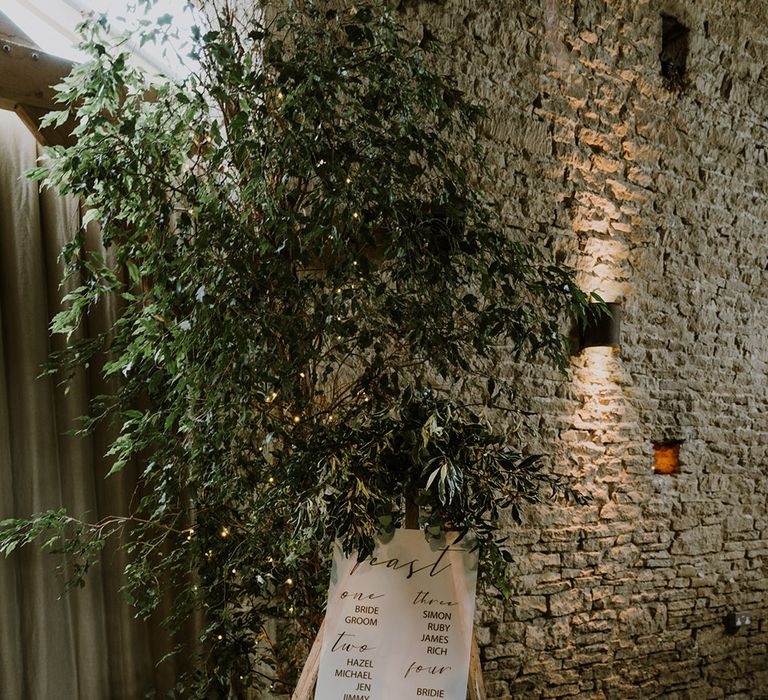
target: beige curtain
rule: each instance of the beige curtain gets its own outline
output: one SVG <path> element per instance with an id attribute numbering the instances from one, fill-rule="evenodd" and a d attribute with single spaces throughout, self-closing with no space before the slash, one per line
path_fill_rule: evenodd
<path id="1" fill-rule="evenodd" d="M 14 113 L 0 111 L 0 519 L 25 516 L 49 508 L 66 507 L 70 513 L 94 521 L 106 515 L 125 513 L 136 476 L 129 471 L 106 480 L 104 455 L 111 436 L 103 432 L 87 439 L 66 436 L 76 417 L 87 413 L 88 398 L 106 389 L 96 371 L 78 373 L 68 395 L 49 378 L 36 378 L 52 347 L 46 328 L 59 307 L 61 268 L 57 257 L 63 242 L 79 224 L 78 202 L 39 190 L 37 184 L 22 178 L 25 171 L 35 166 L 40 150 L 35 140 Z M 163 631 L 134 619 L 132 610 L 122 601 L 119 591 L 125 559 L 114 549 L 106 553 L 90 575 L 86 587 L 62 596 L 62 577 L 55 572 L 60 558 L 28 547 L 0 560 L 0 697 L 4 700 L 133 700 L 157 695 L 171 686 L 178 669 L 173 661 L 155 665 L 172 648 Z M 114 314 L 114 308 L 103 308 L 98 323 L 105 328 Z"/>

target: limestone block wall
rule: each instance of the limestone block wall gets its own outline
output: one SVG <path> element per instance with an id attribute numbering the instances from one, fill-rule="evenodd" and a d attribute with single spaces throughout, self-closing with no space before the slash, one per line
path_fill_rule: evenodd
<path id="1" fill-rule="evenodd" d="M 491 698 L 768 698 L 768 298 L 768 4 L 763 0 L 681 0 L 675 4 L 645 0 L 458 0 L 406 2 L 399 9 L 412 30 L 438 37 L 447 47 L 446 65 L 466 92 L 490 105 L 490 117 L 478 134 L 488 149 L 491 174 L 507 225 L 546 243 L 578 270 L 582 286 L 624 304 L 622 347 L 618 354 L 592 349 L 575 358 L 567 381 L 543 368 L 510 367 L 509 373 L 524 385 L 541 417 L 538 442 L 552 457 L 553 468 L 570 476 L 591 500 L 586 506 L 545 506 L 528 510 L 525 527 L 511 529 L 514 599 L 492 601 L 477 613 L 486 681 Z M 671 84 L 661 75 L 662 15 L 672 16 L 688 28 L 688 53 L 682 88 Z M 653 444 L 679 441 L 680 474 L 653 473 Z M 751 626 L 729 634 L 723 619 L 737 609 L 751 612 Z"/>

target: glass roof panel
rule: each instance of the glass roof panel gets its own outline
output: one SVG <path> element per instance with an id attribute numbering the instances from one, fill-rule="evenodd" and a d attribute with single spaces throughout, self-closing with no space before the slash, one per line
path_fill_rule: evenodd
<path id="1" fill-rule="evenodd" d="M 158 0 L 147 12 L 142 3 L 130 2 L 123 0 L 3 0 L 2 11 L 44 51 L 76 62 L 83 60 L 84 56 L 75 46 L 78 41 L 76 27 L 89 13 L 106 14 L 110 21 L 113 35 L 118 36 L 141 20 L 145 19 L 153 22 L 166 15 L 170 16 L 170 25 L 177 37 L 170 37 L 168 42 L 161 45 L 149 42 L 140 47 L 129 44 L 135 62 L 154 74 L 162 74 L 177 78 L 182 77 L 194 69 L 195 63 L 188 57 L 190 29 L 198 18 L 188 0 Z"/>

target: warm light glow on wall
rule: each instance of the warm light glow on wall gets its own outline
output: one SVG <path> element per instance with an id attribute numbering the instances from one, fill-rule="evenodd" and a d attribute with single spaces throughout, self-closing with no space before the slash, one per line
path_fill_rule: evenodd
<path id="1" fill-rule="evenodd" d="M 576 371 L 575 384 L 577 388 L 584 390 L 584 396 L 591 396 L 605 390 L 605 385 L 616 380 L 618 365 L 617 351 L 614 347 L 595 346 L 582 349 L 580 366 Z"/>
<path id="2" fill-rule="evenodd" d="M 623 263 L 628 259 L 628 247 L 626 241 L 617 239 L 592 237 L 585 240 L 582 244 L 583 248 L 579 257 L 577 273 L 577 281 L 581 289 L 588 293 L 597 293 L 605 301 L 612 302 L 628 296 L 628 282 L 625 275 Z"/>
<path id="3" fill-rule="evenodd" d="M 607 347 L 588 347 L 575 359 L 571 375 L 574 394 L 581 399 L 576 418 L 580 428 L 609 432 L 615 429 L 617 414 L 623 404 L 623 394 L 619 384 L 622 373 L 622 368 L 615 348 Z"/>
<path id="4" fill-rule="evenodd" d="M 594 505 L 601 508 L 611 500 L 612 489 L 617 482 L 627 478 L 620 461 L 625 451 L 627 421 L 633 418 L 632 408 L 627 404 L 624 392 L 627 376 L 615 348 L 594 346 L 584 349 L 579 355 L 574 357 L 570 368 L 572 405 L 573 412 L 568 421 L 569 429 L 562 434 L 568 467 L 577 473 L 582 487 L 592 495 Z"/>

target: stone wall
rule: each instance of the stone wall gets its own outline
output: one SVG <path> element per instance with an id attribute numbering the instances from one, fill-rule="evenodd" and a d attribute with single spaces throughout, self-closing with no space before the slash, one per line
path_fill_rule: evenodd
<path id="1" fill-rule="evenodd" d="M 479 610 L 478 620 L 486 682 L 491 698 L 768 698 L 768 376 L 767 288 L 768 238 L 768 4 L 763 0 L 689 0 L 665 4 L 640 0 L 448 0 L 444 2 L 402 2 L 403 17 L 418 32 L 428 32 L 445 42 L 460 87 L 490 105 L 490 117 L 479 135 L 489 150 L 491 171 L 508 225 L 547 243 L 579 270 L 582 285 L 624 305 L 621 352 L 588 349 L 575 358 L 567 381 L 543 368 L 509 368 L 526 385 L 541 416 L 539 446 L 552 455 L 553 469 L 569 475 L 592 500 L 585 506 L 548 506 L 528 511 L 526 526 L 511 529 L 514 598 L 494 601 Z M 682 88 L 667 83 L 660 68 L 663 14 L 674 16 L 689 29 L 687 66 Z M 680 440 L 680 474 L 662 475 L 653 472 L 653 443 Z M 723 619 L 734 610 L 749 610 L 752 625 L 729 635 Z"/>

